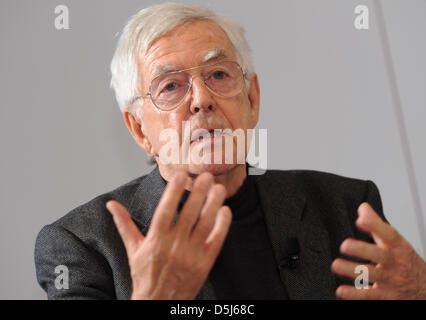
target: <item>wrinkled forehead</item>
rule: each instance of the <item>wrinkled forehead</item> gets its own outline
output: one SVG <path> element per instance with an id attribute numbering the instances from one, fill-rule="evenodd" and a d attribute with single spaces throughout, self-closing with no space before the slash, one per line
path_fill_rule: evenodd
<path id="1" fill-rule="evenodd" d="M 145 77 L 153 78 L 167 72 L 175 71 L 206 64 L 220 60 L 232 60 L 236 61 L 236 54 L 235 49 L 228 37 L 222 28 L 213 22 L 200 20 L 181 25 L 176 27 L 164 35 L 155 40 L 148 50 L 143 54 L 142 52 L 139 60 Z"/>

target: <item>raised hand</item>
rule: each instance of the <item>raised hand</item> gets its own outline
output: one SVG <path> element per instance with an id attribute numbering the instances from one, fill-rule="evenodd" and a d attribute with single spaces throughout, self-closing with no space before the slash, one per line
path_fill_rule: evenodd
<path id="1" fill-rule="evenodd" d="M 222 206 L 226 196 L 226 190 L 221 184 L 214 184 L 213 176 L 206 172 L 198 176 L 194 183 L 192 191 L 181 211 L 176 225 L 173 224 L 176 211 L 184 190 L 185 183 L 188 177 L 186 173 L 178 171 L 168 184 L 155 211 L 151 225 L 145 238 L 132 220 L 126 208 L 116 201 L 109 201 L 106 206 L 112 214 L 115 223 L 125 246 L 129 262 L 133 289 L 131 299 L 194 299 L 207 277 L 222 246 L 231 222 L 231 210 L 226 206 Z"/>
<path id="2" fill-rule="evenodd" d="M 366 265 L 368 269 L 369 282 L 374 284 L 367 289 L 358 289 L 353 286 L 343 285 L 337 288 L 336 295 L 343 299 L 426 299 L 426 262 L 415 251 L 408 241 L 399 234 L 393 227 L 381 220 L 377 214 L 368 203 L 362 203 L 358 209 L 359 216 L 356 222 L 358 228 L 371 234 L 376 244 L 372 244 L 353 239 L 347 239 L 342 243 L 340 250 L 344 254 L 373 262 Z M 332 267 L 333 272 L 346 277 L 355 278 L 359 275 L 354 272 L 356 267 L 359 263 L 352 262 L 339 258 L 333 262 Z"/>

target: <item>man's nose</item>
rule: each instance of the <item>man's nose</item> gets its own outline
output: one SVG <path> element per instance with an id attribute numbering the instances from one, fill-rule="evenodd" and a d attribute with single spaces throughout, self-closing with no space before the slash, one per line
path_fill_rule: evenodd
<path id="1" fill-rule="evenodd" d="M 206 85 L 201 77 L 194 77 L 191 90 L 192 90 L 192 96 L 190 109 L 191 113 L 196 113 L 202 110 L 205 111 L 211 111 L 215 110 L 215 102 L 210 91 Z"/>

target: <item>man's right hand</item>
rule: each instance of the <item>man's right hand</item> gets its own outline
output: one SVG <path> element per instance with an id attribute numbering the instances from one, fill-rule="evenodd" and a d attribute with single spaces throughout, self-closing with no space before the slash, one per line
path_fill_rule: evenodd
<path id="1" fill-rule="evenodd" d="M 178 172 L 169 182 L 155 211 L 150 228 L 144 237 L 131 218 L 126 208 L 116 201 L 108 201 L 106 205 L 111 214 L 125 246 L 129 262 L 133 290 L 131 299 L 194 299 L 205 281 L 219 253 L 229 229 L 231 221 L 231 210 L 226 206 L 222 206 L 226 196 L 226 188 L 219 184 L 214 184 L 213 176 L 209 173 L 201 173 L 195 181 L 191 192 L 180 213 L 177 223 L 173 223 L 178 206 L 184 191 L 184 187 L 188 177 L 186 173 Z"/>

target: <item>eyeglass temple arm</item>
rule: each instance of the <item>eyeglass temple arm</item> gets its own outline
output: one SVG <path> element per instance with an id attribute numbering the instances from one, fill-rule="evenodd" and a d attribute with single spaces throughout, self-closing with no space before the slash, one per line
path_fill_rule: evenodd
<path id="1" fill-rule="evenodd" d="M 151 94 L 152 93 L 149 92 L 145 93 L 145 94 L 141 96 L 137 96 L 133 98 L 130 102 L 130 104 L 132 104 L 136 102 L 138 100 L 144 97 L 145 96 L 150 96 Z"/>

